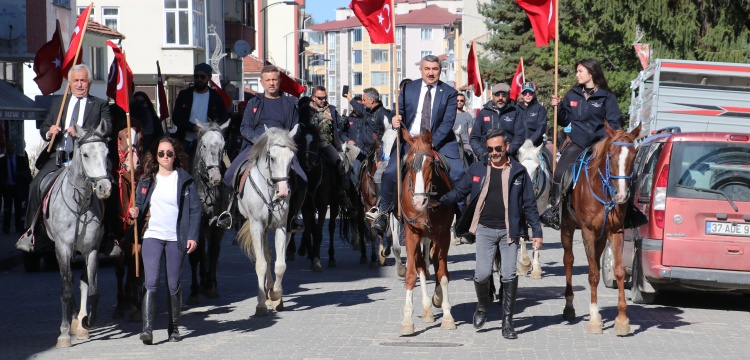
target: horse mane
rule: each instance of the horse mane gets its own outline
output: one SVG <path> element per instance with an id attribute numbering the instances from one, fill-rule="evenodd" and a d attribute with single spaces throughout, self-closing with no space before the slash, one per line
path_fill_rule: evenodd
<path id="1" fill-rule="evenodd" d="M 606 159 L 607 153 L 613 142 L 623 137 L 623 135 L 627 136 L 628 132 L 624 130 L 620 129 L 621 130 L 615 130 L 614 137 L 607 136 L 602 139 L 594 145 L 592 155 L 592 159 L 590 165 L 592 169 L 597 169 Z"/>
<path id="2" fill-rule="evenodd" d="M 410 145 L 410 152 L 413 152 L 412 159 L 409 163 L 409 165 L 415 172 L 422 169 L 417 167 L 422 163 L 424 156 L 433 152 L 432 145 L 432 138 L 431 134 L 428 133 L 419 135 L 413 137 L 413 141 Z"/>
<path id="3" fill-rule="evenodd" d="M 209 121 L 208 123 L 200 127 L 199 126 L 199 131 L 197 135 L 198 140 L 199 139 L 206 133 L 211 131 L 215 131 L 222 132 L 221 126 L 220 126 L 218 122 L 213 121 Z"/>
<path id="4" fill-rule="evenodd" d="M 260 158 L 265 154 L 269 145 L 277 142 L 281 142 L 281 145 L 289 148 L 296 153 L 297 148 L 295 143 L 291 136 L 289 136 L 289 131 L 279 128 L 268 128 L 252 148 L 249 155 L 250 165 L 251 166 L 257 163 Z"/>

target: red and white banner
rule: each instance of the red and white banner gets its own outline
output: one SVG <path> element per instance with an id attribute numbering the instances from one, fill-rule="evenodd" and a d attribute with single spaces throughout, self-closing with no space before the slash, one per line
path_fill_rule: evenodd
<path id="1" fill-rule="evenodd" d="M 209 79 L 209 86 L 214 90 L 220 95 L 225 106 L 225 108 L 229 108 L 232 103 L 232 100 L 230 96 L 217 84 L 213 81 L 214 80 Z"/>
<path id="2" fill-rule="evenodd" d="M 536 42 L 536 46 L 546 46 L 556 36 L 555 25 L 555 8 L 557 5 L 557 0 L 516 0 L 517 4 L 525 11 L 530 20 Z"/>
<path id="3" fill-rule="evenodd" d="M 521 93 L 523 81 L 524 81 L 523 66 L 523 62 L 522 57 L 519 61 L 516 72 L 514 76 L 511 84 L 510 97 L 511 100 L 516 101 Z"/>
<path id="4" fill-rule="evenodd" d="M 62 66 L 62 74 L 67 80 L 68 72 L 72 66 L 82 63 L 82 51 L 78 51 L 78 55 L 76 59 L 76 54 L 85 33 L 91 10 L 93 3 L 92 3 L 80 14 L 76 22 L 76 25 L 71 35 L 71 39 Z"/>
<path id="5" fill-rule="evenodd" d="M 34 79 L 43 95 L 48 95 L 60 89 L 62 85 L 63 76 L 61 67 L 65 52 L 63 46 L 59 21 L 56 23 L 56 30 L 51 40 L 42 46 L 35 55 L 33 69 L 37 76 Z"/>
<path id="6" fill-rule="evenodd" d="M 644 69 L 649 65 L 650 61 L 650 45 L 648 44 L 633 44 L 634 48 L 637 55 L 641 63 L 641 64 Z"/>
<path id="7" fill-rule="evenodd" d="M 468 57 L 467 66 L 468 80 L 468 84 L 473 86 L 473 91 L 476 97 L 480 97 L 483 91 L 483 83 L 479 69 L 478 61 L 475 49 L 475 44 L 472 40 Z"/>
<path id="8" fill-rule="evenodd" d="M 111 47 L 114 53 L 115 58 L 110 66 L 107 87 L 107 96 L 114 99 L 116 104 L 127 113 L 129 113 L 129 99 L 130 95 L 129 88 L 133 82 L 133 74 L 125 59 L 125 55 L 119 47 L 111 41 L 107 41 L 107 45 Z"/>
<path id="9" fill-rule="evenodd" d="M 395 43 L 394 5 L 392 0 L 352 0 L 349 5 L 356 16 L 367 30 L 373 44 L 384 44 Z"/>

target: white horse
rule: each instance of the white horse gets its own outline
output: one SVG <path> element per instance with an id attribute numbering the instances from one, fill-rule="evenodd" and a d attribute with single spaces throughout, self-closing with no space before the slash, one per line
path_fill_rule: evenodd
<path id="1" fill-rule="evenodd" d="M 246 253 L 255 263 L 255 268 L 258 280 L 258 302 L 255 316 L 266 316 L 268 312 L 267 301 L 272 303 L 274 310 L 279 311 L 283 310 L 282 289 L 282 281 L 286 268 L 286 249 L 291 236 L 286 230 L 291 190 L 289 183 L 289 173 L 296 150 L 296 145 L 292 138 L 296 134 L 297 125 L 290 132 L 277 128 L 266 128 L 264 133 L 253 147 L 250 153 L 249 175 L 245 180 L 238 200 L 239 212 L 247 219 L 238 233 L 238 242 Z M 271 255 L 266 235 L 267 229 L 275 229 L 274 241 L 276 257 L 274 267 L 276 278 L 275 282 L 271 275 Z"/>
<path id="2" fill-rule="evenodd" d="M 97 280 L 98 258 L 99 245 L 104 232 L 103 222 L 103 204 L 100 200 L 107 199 L 112 191 L 107 168 L 107 156 L 108 150 L 105 136 L 109 133 L 108 123 L 102 119 L 97 129 L 84 129 L 75 124 L 75 131 L 78 136 L 75 144 L 73 160 L 64 168 L 50 191 L 48 215 L 44 220 L 48 236 L 55 244 L 56 257 L 59 265 L 62 282 L 61 300 L 62 304 L 62 322 L 60 328 L 61 334 L 57 339 L 56 347 L 71 347 L 70 331 L 74 331 L 79 340 L 89 338 L 89 330 L 96 325 L 99 294 Z M 85 258 L 86 268 L 81 277 L 80 288 L 81 300 L 79 309 L 71 324 L 68 319 L 71 310 L 74 306 L 71 262 L 77 251 Z"/>
<path id="3" fill-rule="evenodd" d="M 518 150 L 518 160 L 527 170 L 532 181 L 534 192 L 537 202 L 537 209 L 540 214 L 546 209 L 548 202 L 549 194 L 552 183 L 551 169 L 548 167 L 547 162 L 542 159 L 543 145 L 534 148 L 532 141 L 527 139 Z M 526 246 L 526 239 L 522 237 L 519 243 L 519 248 L 521 252 L 519 259 L 517 274 L 526 276 L 531 266 L 531 278 L 540 279 L 542 274 L 542 270 L 539 261 L 539 249 L 533 249 L 533 263 L 529 258 Z"/>

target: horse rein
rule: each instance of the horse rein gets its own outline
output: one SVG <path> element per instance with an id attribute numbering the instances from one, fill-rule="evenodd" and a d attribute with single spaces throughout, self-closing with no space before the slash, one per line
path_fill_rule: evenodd
<path id="1" fill-rule="evenodd" d="M 99 142 L 106 143 L 104 138 L 99 136 L 94 137 L 94 131 L 90 131 L 76 142 L 76 147 L 79 147 L 78 155 L 81 159 L 81 163 L 83 163 L 82 159 L 82 155 L 80 149 L 81 146 L 86 144 Z M 82 166 L 84 177 L 85 175 L 86 180 L 92 184 L 92 189 L 96 188 L 95 187 L 95 183 L 100 180 L 109 179 L 109 175 L 105 170 L 105 175 L 93 177 L 89 176 L 86 170 L 86 167 Z"/>
<path id="2" fill-rule="evenodd" d="M 262 179 L 265 180 L 266 184 L 271 190 L 271 194 L 268 194 L 269 200 L 266 200 L 266 197 L 256 183 L 252 175 L 250 175 L 250 182 L 257 195 L 259 196 L 266 206 L 268 213 L 268 219 L 272 217 L 274 208 L 280 207 L 283 200 L 279 199 L 273 200 L 273 187 L 279 182 L 288 180 L 290 176 L 282 177 L 274 177 L 271 171 L 270 160 L 271 162 L 270 149 L 275 146 L 287 148 L 287 146 L 280 144 L 270 144 L 266 151 L 266 163 L 269 173 L 269 178 L 265 177 L 259 168 L 258 172 Z"/>
<path id="3" fill-rule="evenodd" d="M 404 221 L 413 226 L 424 226 L 429 233 L 432 230 L 427 212 L 430 211 L 429 206 L 425 206 L 425 210 L 416 214 L 414 217 L 408 217 L 404 211 L 404 207 L 401 203 L 403 199 L 399 199 L 400 204 L 399 205 L 400 211 Z M 430 167 L 431 171 L 435 171 L 435 164 L 434 160 L 435 156 L 434 154 L 419 151 L 415 155 L 415 157 L 410 166 L 414 169 L 416 169 L 416 164 L 417 159 L 422 159 L 426 157 L 433 159 Z M 414 185 L 411 177 L 409 177 L 408 190 L 412 193 L 412 197 L 417 196 L 426 196 L 428 199 L 428 205 L 430 197 L 438 194 L 436 192 L 432 191 L 421 193 L 416 193 L 412 190 Z M 423 216 L 426 221 L 422 222 L 417 221 L 418 218 Z M 434 189 L 434 184 L 430 183 L 430 190 Z"/>

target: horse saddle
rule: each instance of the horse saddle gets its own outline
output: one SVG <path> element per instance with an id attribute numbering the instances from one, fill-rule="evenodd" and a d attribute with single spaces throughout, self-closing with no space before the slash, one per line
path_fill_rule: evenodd
<path id="1" fill-rule="evenodd" d="M 233 175 L 232 188 L 241 196 L 243 186 L 246 178 L 247 178 L 249 170 L 249 166 L 250 160 L 245 158 L 240 164 Z"/>
<path id="2" fill-rule="evenodd" d="M 43 199 L 42 202 L 42 210 L 45 215 L 47 214 L 47 209 L 51 190 L 56 181 L 66 168 L 61 168 L 50 172 L 43 177 L 37 190 L 39 193 L 39 198 Z"/>

